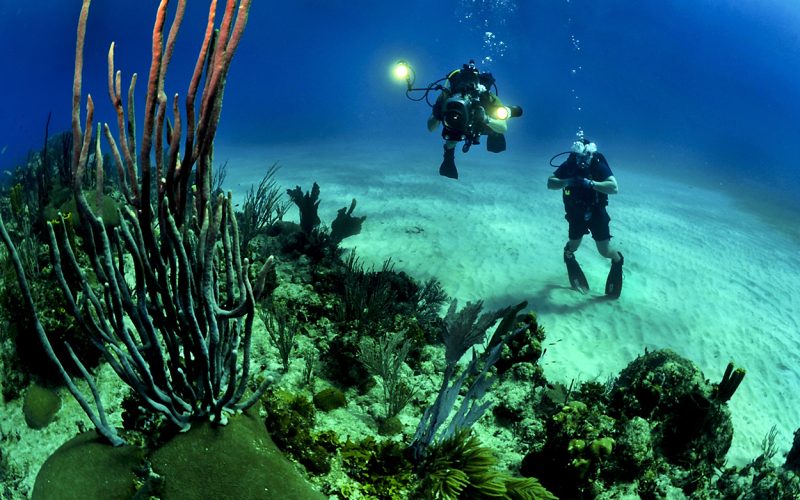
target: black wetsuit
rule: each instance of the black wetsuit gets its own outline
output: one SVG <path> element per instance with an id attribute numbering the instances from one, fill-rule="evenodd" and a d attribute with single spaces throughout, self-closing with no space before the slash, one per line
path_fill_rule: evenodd
<path id="1" fill-rule="evenodd" d="M 610 239 L 609 224 L 610 218 L 605 208 L 608 203 L 608 196 L 593 189 L 579 186 L 573 187 L 566 186 L 563 190 L 563 199 L 566 213 L 565 217 L 569 223 L 569 239 L 573 240 L 580 239 L 583 235 L 591 233 L 593 239 L 599 241 Z M 590 179 L 599 182 L 606 180 L 613 174 L 604 156 L 600 153 L 594 153 L 587 164 L 580 164 L 578 155 L 572 152 L 566 161 L 557 168 L 553 175 L 560 179 L 568 179 L 577 177 Z"/>

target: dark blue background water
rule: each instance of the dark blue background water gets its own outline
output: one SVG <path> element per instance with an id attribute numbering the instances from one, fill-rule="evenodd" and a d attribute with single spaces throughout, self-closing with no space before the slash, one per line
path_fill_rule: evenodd
<path id="1" fill-rule="evenodd" d="M 256 0 L 251 10 L 250 23 L 231 70 L 219 136 L 224 144 L 293 142 L 313 148 L 315 141 L 358 140 L 430 144 L 438 157 L 438 142 L 425 131 L 426 106 L 405 100 L 402 86 L 390 78 L 391 63 L 403 57 L 414 64 L 420 85 L 434 81 L 473 57 L 496 75 L 502 99 L 525 107 L 524 117 L 511 123 L 509 146 L 539 159 L 566 148 L 580 128 L 618 158 L 644 167 L 685 168 L 735 190 L 739 182 L 767 187 L 784 203 L 799 206 L 797 156 L 800 108 L 800 45 L 796 28 L 800 20 L 800 7 L 789 1 L 678 1 L 653 3 L 630 0 L 407 1 L 403 2 L 294 0 L 281 2 Z M 0 168 L 7 169 L 24 160 L 27 151 L 41 147 L 48 112 L 52 112 L 51 134 L 69 128 L 75 31 L 80 1 L 4 2 L 0 3 L 0 42 L 3 70 L 0 85 Z M 97 100 L 97 120 L 113 122 L 106 90 L 106 55 L 110 41 L 117 41 L 116 67 L 122 70 L 125 89 L 134 70 L 139 73 L 138 111 L 142 113 L 155 1 L 94 0 L 90 12 L 83 88 Z M 206 2 L 191 1 L 167 82 L 167 92 L 184 95 L 207 16 Z"/>

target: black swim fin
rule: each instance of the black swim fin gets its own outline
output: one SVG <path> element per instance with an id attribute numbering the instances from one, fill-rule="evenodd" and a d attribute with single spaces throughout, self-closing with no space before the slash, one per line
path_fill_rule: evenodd
<path id="1" fill-rule="evenodd" d="M 454 158 L 455 152 L 455 148 L 449 149 L 445 147 L 443 160 L 440 166 L 439 174 L 446 177 L 454 179 L 458 179 L 458 172 L 455 163 Z"/>
<path id="2" fill-rule="evenodd" d="M 605 294 L 612 298 L 619 298 L 622 288 L 623 280 L 622 267 L 624 263 L 624 256 L 620 253 L 620 259 L 617 263 L 612 261 L 611 268 L 608 275 L 605 288 Z"/>
<path id="3" fill-rule="evenodd" d="M 580 266 L 572 253 L 567 257 L 567 251 L 565 248 L 564 259 L 568 273 L 569 280 L 572 288 L 584 294 L 590 290 L 588 282 Z"/>
<path id="4" fill-rule="evenodd" d="M 506 150 L 506 140 L 504 134 L 494 133 L 496 132 L 491 132 L 487 135 L 487 139 L 486 143 L 487 147 L 487 151 L 494 153 L 502 152 Z"/>

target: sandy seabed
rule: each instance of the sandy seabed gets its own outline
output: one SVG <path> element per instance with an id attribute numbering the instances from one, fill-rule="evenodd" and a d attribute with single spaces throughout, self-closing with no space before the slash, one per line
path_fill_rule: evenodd
<path id="1" fill-rule="evenodd" d="M 537 156 L 508 152 L 495 156 L 478 149 L 456 156 L 461 178 L 457 182 L 437 175 L 441 147 L 433 140 L 430 147 L 338 144 L 320 144 L 224 148 L 224 159 L 230 164 L 226 186 L 241 198 L 275 160 L 281 162 L 276 181 L 289 189 L 297 185 L 308 191 L 315 180 L 321 187 L 320 217 L 329 224 L 338 210 L 357 198 L 356 214 L 368 216 L 361 234 L 344 240 L 368 266 L 380 267 L 390 257 L 396 268 L 420 279 L 438 278 L 449 294 L 463 302 L 481 299 L 492 309 L 526 300 L 548 332 L 547 351 L 542 361 L 548 379 L 568 384 L 573 380 L 608 380 L 646 349 L 669 348 L 695 362 L 711 382 L 719 381 L 729 360 L 748 371 L 746 378 L 730 403 L 735 432 L 728 463 L 741 466 L 759 455 L 763 439 L 775 424 L 779 454 L 789 450 L 800 407 L 800 298 L 795 289 L 800 280 L 800 258 L 797 237 L 777 228 L 795 226 L 797 218 L 765 224 L 766 215 L 729 193 L 644 172 L 642 166 L 610 162 L 621 189 L 610 201 L 612 241 L 625 256 L 623 296 L 617 301 L 606 300 L 602 292 L 610 263 L 596 252 L 593 241 L 587 235 L 577 255 L 593 290 L 586 296 L 569 289 L 562 257 L 567 229 L 560 192 L 546 190 L 546 179 L 553 170 Z M 288 217 L 297 219 L 294 208 Z"/>

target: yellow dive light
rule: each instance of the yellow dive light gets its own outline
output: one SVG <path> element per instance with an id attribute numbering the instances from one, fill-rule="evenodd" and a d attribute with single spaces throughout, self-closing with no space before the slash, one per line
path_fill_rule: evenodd
<path id="1" fill-rule="evenodd" d="M 415 79 L 415 73 L 413 69 L 410 64 L 403 60 L 399 60 L 395 65 L 393 69 L 393 74 L 397 79 L 405 82 L 409 91 L 412 89 Z"/>
<path id="2" fill-rule="evenodd" d="M 409 78 L 411 71 L 409 66 L 406 62 L 401 60 L 397 62 L 394 68 L 394 73 L 395 77 L 401 80 L 405 80 Z"/>
<path id="3" fill-rule="evenodd" d="M 496 119 L 505 120 L 511 115 L 510 109 L 504 106 L 502 106 L 497 108 L 496 107 L 494 114 Z"/>
<path id="4" fill-rule="evenodd" d="M 514 118 L 522 116 L 523 112 L 522 108 L 519 106 L 501 106 L 494 109 L 491 113 L 496 119 L 505 120 L 509 118 Z"/>

